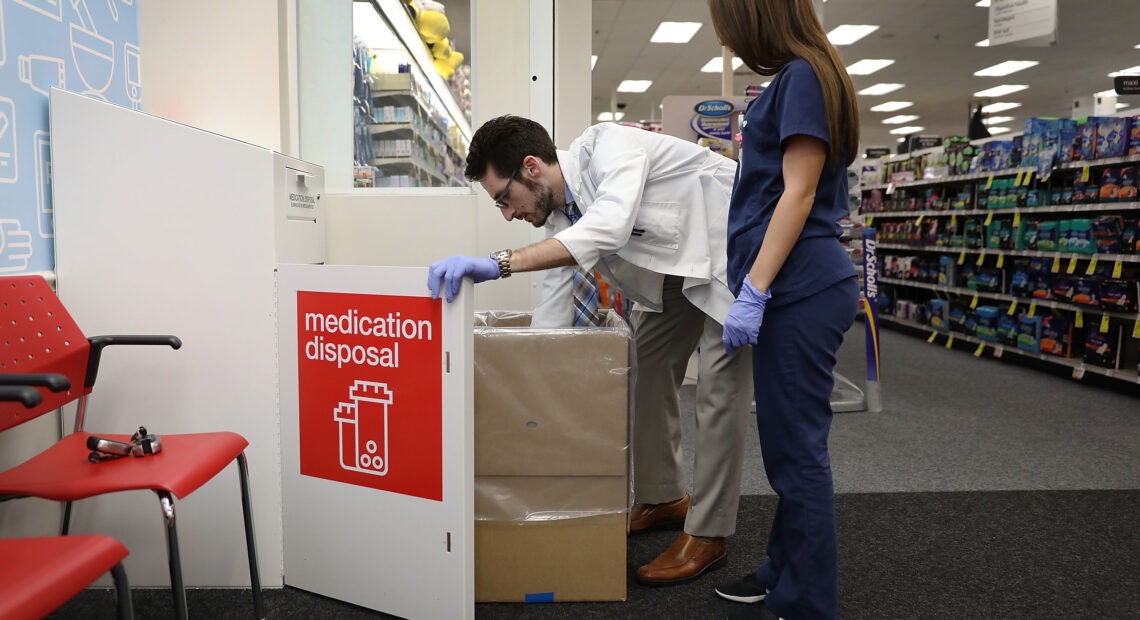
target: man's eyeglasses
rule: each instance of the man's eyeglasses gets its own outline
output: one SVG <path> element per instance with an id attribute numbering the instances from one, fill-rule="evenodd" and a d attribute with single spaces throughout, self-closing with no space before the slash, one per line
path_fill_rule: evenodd
<path id="1" fill-rule="evenodd" d="M 498 195 L 494 197 L 494 206 L 495 206 L 501 209 L 506 208 L 505 200 L 507 199 L 513 181 L 519 170 L 517 167 L 516 170 L 511 174 L 505 187 Z"/>

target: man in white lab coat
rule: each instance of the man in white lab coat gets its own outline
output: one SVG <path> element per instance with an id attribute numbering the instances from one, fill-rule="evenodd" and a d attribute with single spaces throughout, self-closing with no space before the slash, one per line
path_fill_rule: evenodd
<path id="1" fill-rule="evenodd" d="M 637 378 L 635 388 L 632 450 L 635 504 L 630 513 L 630 534 L 683 524 L 683 531 L 669 549 L 636 572 L 641 583 L 664 585 L 689 581 L 724 562 L 726 537 L 734 533 L 739 497 L 745 424 L 752 396 L 750 353 L 727 354 L 722 343 L 723 323 L 735 299 L 726 283 L 726 224 L 736 162 L 678 138 L 609 123 L 590 127 L 564 151 L 558 151 L 543 126 L 522 117 L 506 116 L 490 120 L 473 135 L 465 175 L 481 184 L 508 221 L 518 219 L 546 229 L 548 239 L 522 249 L 497 251 L 488 258 L 453 256 L 431 265 L 428 285 L 434 297 L 454 298 L 465 275 L 479 282 L 521 272 L 546 270 L 542 299 L 532 321 L 540 328 L 573 325 L 572 277 L 575 270 L 600 271 L 636 304 L 631 320 L 635 333 Z M 685 492 L 678 394 L 691 353 L 699 346 L 693 491 Z"/>

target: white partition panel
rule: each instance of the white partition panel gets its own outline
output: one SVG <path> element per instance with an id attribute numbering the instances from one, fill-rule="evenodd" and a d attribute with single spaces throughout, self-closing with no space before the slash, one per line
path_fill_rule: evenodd
<path id="1" fill-rule="evenodd" d="M 282 550 L 279 430 L 277 399 L 275 268 L 281 252 L 298 256 L 294 261 L 323 261 L 322 169 L 243 142 L 56 89 L 50 98 L 57 226 L 58 294 L 87 335 L 145 333 L 174 334 L 185 342 L 179 351 L 150 347 L 111 347 L 104 353 L 86 422 L 92 432 L 131 432 L 141 424 L 160 435 L 185 432 L 234 431 L 247 437 L 253 511 L 263 585 L 282 585 Z M 188 587 L 249 586 L 236 465 L 232 466 L 178 504 L 177 516 L 185 583 Z M 154 493 L 140 492 L 93 498 L 75 504 L 74 532 L 103 532 L 121 539 L 131 551 L 125 565 L 133 586 L 163 586 L 169 583 L 161 514 Z"/>
<path id="2" fill-rule="evenodd" d="M 281 265 L 278 276 L 285 565 L 285 584 L 399 616 L 420 619 L 471 618 L 474 612 L 473 411 L 472 285 L 468 281 L 452 304 L 427 297 L 425 268 Z"/>

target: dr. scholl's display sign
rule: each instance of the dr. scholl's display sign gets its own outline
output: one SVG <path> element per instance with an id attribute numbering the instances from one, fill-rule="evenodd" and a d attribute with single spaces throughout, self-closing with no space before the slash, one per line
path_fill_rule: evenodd
<path id="1" fill-rule="evenodd" d="M 732 102 L 721 100 L 709 100 L 701 102 L 694 107 L 695 115 L 691 118 L 690 126 L 697 135 L 702 137 L 728 140 L 732 140 L 732 124 L 731 115 L 735 108 Z"/>
<path id="2" fill-rule="evenodd" d="M 299 291 L 297 296 L 300 474 L 433 500 L 442 500 L 441 303 L 430 298 Z"/>

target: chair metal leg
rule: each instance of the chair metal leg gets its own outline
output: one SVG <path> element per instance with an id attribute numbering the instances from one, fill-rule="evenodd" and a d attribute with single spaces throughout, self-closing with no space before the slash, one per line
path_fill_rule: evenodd
<path id="1" fill-rule="evenodd" d="M 117 616 L 119 620 L 133 620 L 133 604 L 127 576 L 122 563 L 118 563 L 111 570 L 113 581 L 115 586 L 117 602 Z"/>
<path id="2" fill-rule="evenodd" d="M 247 461 L 243 451 L 237 458 L 241 491 L 247 550 L 251 582 L 251 588 L 254 600 L 255 617 L 260 620 L 266 617 L 260 581 L 252 514 L 251 500 L 249 486 Z"/>
<path id="3" fill-rule="evenodd" d="M 158 492 L 166 528 L 165 528 L 168 547 L 168 558 L 172 592 L 176 616 L 180 620 L 188 620 L 188 608 L 181 570 L 180 556 L 176 530 L 174 502 L 170 493 L 163 491 Z"/>
<path id="4" fill-rule="evenodd" d="M 73 502 L 67 501 L 64 506 L 64 510 L 60 528 L 61 535 L 65 536 L 69 534 L 69 529 Z"/>

